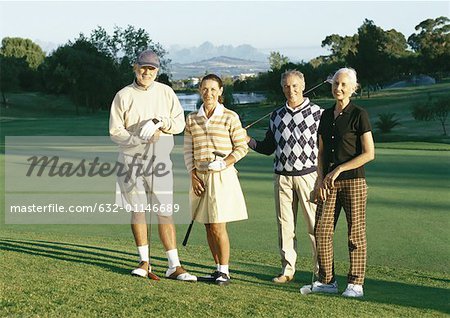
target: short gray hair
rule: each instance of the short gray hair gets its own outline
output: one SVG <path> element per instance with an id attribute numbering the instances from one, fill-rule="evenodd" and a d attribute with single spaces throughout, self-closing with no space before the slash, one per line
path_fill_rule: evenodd
<path id="1" fill-rule="evenodd" d="M 282 87 L 283 86 L 285 81 L 287 77 L 292 76 L 296 76 L 300 78 L 303 82 L 304 83 L 305 83 L 304 74 L 297 70 L 287 70 L 281 74 L 281 79 L 280 83 Z"/>
<path id="2" fill-rule="evenodd" d="M 342 73 L 347 75 L 349 77 L 350 81 L 350 82 L 353 86 L 355 90 L 359 87 L 359 84 L 357 80 L 357 74 L 355 70 L 355 69 L 348 67 L 343 67 L 345 68 L 340 68 L 334 75 L 332 79 L 333 81 L 334 82 L 337 77 L 338 76 Z"/>

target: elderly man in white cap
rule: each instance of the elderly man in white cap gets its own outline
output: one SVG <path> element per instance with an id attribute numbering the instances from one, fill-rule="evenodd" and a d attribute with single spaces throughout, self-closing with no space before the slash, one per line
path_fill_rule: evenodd
<path id="1" fill-rule="evenodd" d="M 160 61 L 156 53 L 150 50 L 145 50 L 139 54 L 134 66 L 135 79 L 133 83 L 120 90 L 116 95 L 112 103 L 110 117 L 109 131 L 112 138 L 120 147 L 119 160 L 127 167 L 144 167 L 153 166 L 157 162 L 165 164 L 169 172 L 158 175 L 156 169 L 151 169 L 151 175 L 137 173 L 130 168 L 130 173 L 125 176 L 118 177 L 116 197 L 116 203 L 129 211 L 133 211 L 131 226 L 140 259 L 138 267 L 132 271 L 132 275 L 154 279 L 160 279 L 152 271 L 149 259 L 149 246 L 145 213 L 139 213 L 150 209 L 150 213 L 158 212 L 158 231 L 168 259 L 168 268 L 165 277 L 185 281 L 196 281 L 197 277 L 190 274 L 181 266 L 176 245 L 176 236 L 175 227 L 170 213 L 165 215 L 161 211 L 170 209 L 163 209 L 162 205 L 172 204 L 172 188 L 173 184 L 170 157 L 170 153 L 173 146 L 173 134 L 177 134 L 183 131 L 185 126 L 184 112 L 176 95 L 170 87 L 155 81 L 160 65 Z M 151 154 L 151 160 L 148 159 L 147 154 Z M 156 210 L 151 210 L 156 205 Z"/>

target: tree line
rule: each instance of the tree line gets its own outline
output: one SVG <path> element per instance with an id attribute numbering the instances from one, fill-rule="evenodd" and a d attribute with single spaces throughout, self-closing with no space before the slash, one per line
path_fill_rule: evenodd
<path id="1" fill-rule="evenodd" d="M 74 40 L 60 46 L 47 56 L 38 45 L 27 39 L 6 37 L 2 39 L 2 45 L 0 49 L 0 66 L 1 72 L 0 83 L 3 103 L 8 104 L 7 93 L 17 91 L 41 91 L 49 94 L 69 96 L 74 102 L 77 114 L 80 114 L 80 107 L 84 107 L 93 113 L 101 109 L 105 110 L 109 109 L 112 98 L 119 89 L 132 82 L 134 76 L 131 68 L 137 53 L 145 49 L 153 49 L 161 58 L 161 73 L 158 80 L 165 83 L 169 83 L 168 68 L 170 61 L 166 56 L 168 52 L 158 43 L 153 41 L 145 30 L 129 25 L 125 28 L 115 27 L 112 34 L 108 34 L 105 29 L 99 26 L 88 36 L 81 34 Z"/>
<path id="2" fill-rule="evenodd" d="M 329 50 L 332 54 L 317 57 L 308 62 L 293 63 L 279 52 L 271 52 L 269 59 L 271 69 L 257 77 L 235 82 L 234 86 L 235 90 L 248 91 L 269 91 L 272 98 L 278 101 L 283 99 L 279 86 L 280 75 L 287 69 L 296 69 L 302 72 L 310 86 L 325 80 L 331 73 L 344 66 L 352 66 L 357 72 L 360 83 L 369 96 L 371 90 L 374 90 L 394 81 L 407 79 L 413 75 L 424 74 L 430 75 L 439 80 L 450 73 L 450 19 L 442 16 L 435 19 L 428 19 L 421 22 L 415 27 L 416 32 L 406 39 L 404 35 L 394 29 L 384 30 L 372 21 L 366 19 L 353 36 L 343 36 L 336 34 L 329 35 L 322 41 L 321 45 Z M 324 87 L 316 93 L 328 94 L 329 89 Z"/>
<path id="3" fill-rule="evenodd" d="M 81 34 L 75 39 L 61 46 L 46 56 L 40 47 L 29 39 L 4 37 L 0 50 L 0 83 L 3 105 L 8 103 L 7 93 L 18 91 L 40 91 L 51 94 L 68 96 L 74 101 L 78 114 L 83 106 L 91 112 L 108 109 L 115 92 L 132 81 L 133 75 L 131 68 L 137 53 L 148 48 L 153 49 L 161 58 L 161 71 L 158 81 L 170 84 L 168 52 L 157 42 L 153 41 L 145 30 L 129 25 L 124 28 L 116 26 L 111 35 L 100 25 L 88 35 Z M 298 69 L 305 74 L 308 87 L 321 82 L 341 66 L 351 66 L 357 70 L 360 82 L 368 93 L 374 88 L 382 86 L 391 81 L 400 80 L 415 74 L 427 74 L 439 79 L 448 74 L 450 69 L 450 21 L 446 16 L 423 21 L 416 26 L 416 32 L 406 39 L 403 34 L 395 30 L 383 30 L 372 21 L 366 19 L 353 36 L 328 35 L 322 42 L 322 46 L 330 51 L 330 55 L 317 57 L 308 62 L 293 63 L 279 52 L 272 52 L 269 58 L 271 70 L 259 74 L 256 78 L 227 83 L 227 92 L 233 91 L 264 91 L 272 101 L 283 100 L 280 88 L 280 74 L 287 69 Z M 327 95 L 330 89 L 322 87 L 322 92 Z M 321 94 L 320 89 L 315 92 Z"/>

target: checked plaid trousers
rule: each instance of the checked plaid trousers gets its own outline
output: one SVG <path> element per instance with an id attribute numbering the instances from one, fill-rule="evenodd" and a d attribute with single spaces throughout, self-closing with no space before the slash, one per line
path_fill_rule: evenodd
<path id="1" fill-rule="evenodd" d="M 358 178 L 356 179 L 335 181 L 335 186 L 324 202 L 319 202 L 316 215 L 315 232 L 319 265 L 319 280 L 323 283 L 329 284 L 335 280 L 334 266 L 333 243 L 334 229 L 340 213 L 341 208 L 344 208 L 346 216 L 348 228 L 348 245 L 350 257 L 350 267 L 348 275 L 348 283 L 363 285 L 366 265 L 366 252 L 367 248 L 366 237 L 366 226 L 365 221 L 367 194 L 367 186 L 364 178 Z"/>

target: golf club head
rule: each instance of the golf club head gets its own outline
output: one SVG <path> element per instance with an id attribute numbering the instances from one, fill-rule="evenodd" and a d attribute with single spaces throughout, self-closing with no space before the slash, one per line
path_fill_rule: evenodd
<path id="1" fill-rule="evenodd" d="M 304 286 L 300 288 L 300 292 L 302 295 L 306 295 L 312 293 L 312 285 L 304 285 Z"/>
<path id="2" fill-rule="evenodd" d="M 333 82 L 333 75 L 329 75 L 325 81 L 330 84 L 334 83 Z"/>
<path id="3" fill-rule="evenodd" d="M 149 272 L 148 275 L 149 279 L 157 281 L 161 280 L 160 279 L 157 275 L 151 272 Z"/>

